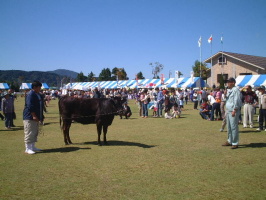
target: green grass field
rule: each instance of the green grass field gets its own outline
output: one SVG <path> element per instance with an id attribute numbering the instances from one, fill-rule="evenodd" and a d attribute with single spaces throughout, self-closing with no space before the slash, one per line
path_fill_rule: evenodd
<path id="1" fill-rule="evenodd" d="M 3 120 L 0 125 L 0 199 L 25 199 L 29 200 L 46 199 L 96 199 L 132 199 L 136 200 L 177 199 L 266 199 L 266 132 L 256 132 L 257 122 L 254 129 L 240 127 L 240 148 L 233 150 L 228 147 L 221 146 L 226 140 L 227 132 L 219 132 L 221 121 L 211 121 L 202 120 L 192 104 L 188 104 L 185 108 L 180 119 L 149 118 L 143 119 L 138 116 L 137 107 L 131 99 L 130 104 L 133 114 L 131 118 L 127 120 L 116 117 L 106 136 L 110 146 L 96 146 L 97 134 L 95 125 L 89 125 L 73 124 L 70 130 L 73 145 L 65 145 L 59 125 L 59 118 L 57 104 L 57 100 L 52 100 L 49 105 L 44 126 L 36 146 L 44 151 L 33 155 L 24 154 L 24 150 L 22 112 L 25 99 L 19 98 L 15 104 L 17 117 L 14 130 L 5 130 Z M 149 112 L 150 117 L 153 112 Z"/>

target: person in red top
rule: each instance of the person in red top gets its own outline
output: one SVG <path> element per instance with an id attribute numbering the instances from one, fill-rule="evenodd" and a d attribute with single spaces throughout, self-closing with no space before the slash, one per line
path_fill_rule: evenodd
<path id="1" fill-rule="evenodd" d="M 199 114 L 201 115 L 202 119 L 204 119 L 208 120 L 210 116 L 210 108 L 209 104 L 208 104 L 206 99 L 202 101 L 204 102 L 201 104 L 201 108 Z"/>
<path id="2" fill-rule="evenodd" d="M 253 124 L 254 108 L 256 102 L 258 102 L 258 98 L 255 92 L 253 92 L 251 87 L 250 85 L 246 85 L 241 91 L 243 98 L 243 104 L 244 102 L 243 110 L 244 108 L 243 115 L 243 127 L 246 128 L 247 128 L 248 124 L 248 120 L 249 122 L 250 128 L 253 128 Z"/>

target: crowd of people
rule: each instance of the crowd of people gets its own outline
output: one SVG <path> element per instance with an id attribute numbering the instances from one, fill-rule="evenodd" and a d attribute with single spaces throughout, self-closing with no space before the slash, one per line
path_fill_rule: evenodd
<path id="1" fill-rule="evenodd" d="M 240 110 L 239 119 L 238 123 L 243 125 L 243 128 L 249 128 L 247 127 L 254 128 L 254 114 L 256 114 L 258 107 L 260 112 L 264 112 L 263 110 L 265 106 L 265 87 L 263 86 L 256 88 L 252 88 L 249 84 L 241 89 L 237 88 L 240 93 L 240 99 L 241 103 Z M 228 88 L 224 89 L 216 88 L 211 92 L 207 93 L 207 99 L 201 97 L 202 91 L 198 91 L 197 96 L 201 96 L 199 98 L 197 97 L 198 102 L 193 105 L 200 103 L 200 115 L 203 119 L 212 121 L 217 120 L 223 120 L 225 125 L 226 111 L 225 107 L 226 103 L 226 100 L 228 96 L 230 89 Z M 264 121 L 265 121 L 263 113 L 259 113 L 259 118 Z M 263 130 L 262 125 L 256 130 L 260 131 Z M 224 128 L 224 124 L 220 130 L 223 131 Z M 242 114 L 240 113 L 243 108 Z M 195 107 L 194 105 L 194 109 L 198 109 Z"/>
<path id="2" fill-rule="evenodd" d="M 25 106 L 23 114 L 23 118 L 25 137 L 26 153 L 33 154 L 38 150 L 35 146 L 35 142 L 37 141 L 38 129 L 39 124 L 43 124 L 44 118 L 43 113 L 47 112 L 46 108 L 52 99 L 60 98 L 63 95 L 68 95 L 74 98 L 111 98 L 117 96 L 128 99 L 133 99 L 138 107 L 138 113 L 141 118 L 147 118 L 149 117 L 171 119 L 181 117 L 182 112 L 189 101 L 193 102 L 193 108 L 199 111 L 201 118 L 209 121 L 222 120 L 222 126 L 220 130 L 222 132 L 227 124 L 228 138 L 227 142 L 223 146 L 230 146 L 234 149 L 238 147 L 239 138 L 238 129 L 238 124 L 243 124 L 243 128 L 254 128 L 254 115 L 256 112 L 256 108 L 260 108 L 258 118 L 259 124 L 258 131 L 266 130 L 266 94 L 264 85 L 254 90 L 249 84 L 241 89 L 235 86 L 235 78 L 229 78 L 226 89 L 216 88 L 209 90 L 201 88 L 191 89 L 171 89 L 155 88 L 133 89 L 127 90 L 126 88 L 116 89 L 103 89 L 97 88 L 87 91 L 73 91 L 69 90 L 64 92 L 59 90 L 41 90 L 41 83 L 37 81 L 32 83 L 32 90 L 25 91 L 24 95 L 25 99 Z M 14 103 L 16 98 L 16 93 L 11 89 L 4 92 L 0 91 L 1 102 L 0 109 L 1 110 L 0 117 L 4 122 L 6 129 L 10 129 L 15 126 L 13 122 L 16 116 Z M 131 109 L 127 103 L 123 105 L 124 109 L 124 115 L 127 120 L 132 114 Z M 243 109 L 243 118 L 240 110 Z M 119 117 L 122 119 L 122 115 Z"/>

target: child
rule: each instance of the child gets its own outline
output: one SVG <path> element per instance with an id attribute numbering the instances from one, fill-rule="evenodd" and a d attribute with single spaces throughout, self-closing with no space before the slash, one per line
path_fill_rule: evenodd
<path id="1" fill-rule="evenodd" d="M 154 101 L 153 115 L 153 117 L 157 117 L 158 115 L 157 114 L 158 106 L 158 102 L 156 101 Z"/>
<path id="2" fill-rule="evenodd" d="M 181 112 L 181 107 L 177 105 L 179 104 L 175 103 L 174 104 L 172 113 L 172 117 L 175 118 L 178 116 L 178 118 L 180 118 Z"/>
<path id="3" fill-rule="evenodd" d="M 153 106 L 152 104 L 149 109 L 151 109 L 149 110 L 153 109 L 153 117 L 158 117 L 157 114 L 158 106 L 158 102 L 154 100 L 153 102 Z"/>
<path id="4" fill-rule="evenodd" d="M 168 119 L 172 119 L 173 118 L 170 114 L 170 110 L 168 109 L 166 109 L 165 112 L 165 118 Z"/>

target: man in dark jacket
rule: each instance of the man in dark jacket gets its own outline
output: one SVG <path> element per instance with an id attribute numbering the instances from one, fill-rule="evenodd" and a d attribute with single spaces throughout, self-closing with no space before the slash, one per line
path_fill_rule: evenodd
<path id="1" fill-rule="evenodd" d="M 14 111 L 14 102 L 12 98 L 11 98 L 7 92 L 4 93 L 4 98 L 2 100 L 2 107 L 3 113 L 5 117 L 5 125 L 6 129 L 11 129 L 12 123 L 13 115 L 12 115 Z"/>
<path id="2" fill-rule="evenodd" d="M 35 154 L 35 151 L 39 151 L 41 150 L 35 147 L 35 142 L 37 142 L 37 138 L 39 131 L 39 124 L 42 123 L 43 119 L 43 102 L 41 97 L 40 92 L 42 85 L 39 81 L 34 81 L 32 84 L 32 89 L 28 94 L 26 98 L 25 107 L 23 113 L 23 119 L 25 138 L 24 138 L 26 149 L 25 153 L 30 154 Z"/>

